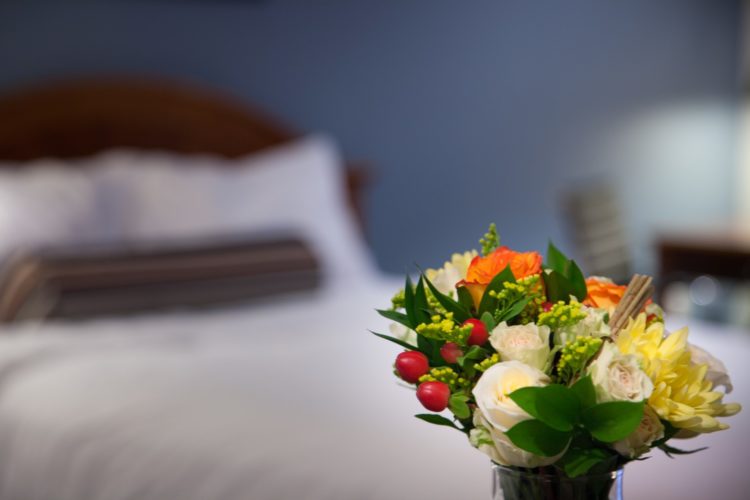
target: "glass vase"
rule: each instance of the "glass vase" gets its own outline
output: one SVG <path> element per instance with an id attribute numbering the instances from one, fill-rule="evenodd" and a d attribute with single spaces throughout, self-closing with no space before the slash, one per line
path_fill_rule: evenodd
<path id="1" fill-rule="evenodd" d="M 570 478 L 564 475 L 556 473 L 554 469 L 523 469 L 493 464 L 493 480 L 492 484 L 493 500 L 623 500 L 623 469 L 621 468 L 610 472 L 579 476 L 575 478 Z"/>

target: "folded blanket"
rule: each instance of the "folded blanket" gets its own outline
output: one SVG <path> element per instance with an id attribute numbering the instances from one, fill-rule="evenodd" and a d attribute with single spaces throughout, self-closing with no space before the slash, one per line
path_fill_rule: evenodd
<path id="1" fill-rule="evenodd" d="M 244 241 L 237 240 L 179 246 L 120 249 L 110 248 L 74 248 L 41 250 L 18 257 L 9 264 L 0 282 L 0 321 L 7 322 L 33 318 L 68 317 L 82 317 L 135 312 L 159 308 L 201 306 L 269 297 L 277 294 L 312 289 L 320 283 L 320 273 L 317 259 L 302 240 L 293 237 Z"/>

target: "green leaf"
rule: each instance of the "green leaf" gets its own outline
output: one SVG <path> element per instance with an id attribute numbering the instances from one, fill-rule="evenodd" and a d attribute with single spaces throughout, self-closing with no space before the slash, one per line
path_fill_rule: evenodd
<path id="1" fill-rule="evenodd" d="M 450 396 L 449 402 L 449 408 L 454 414 L 457 418 L 462 420 L 471 417 L 471 412 L 467 404 L 468 397 L 463 394 L 458 393 Z"/>
<path id="2" fill-rule="evenodd" d="M 553 302 L 562 301 L 568 303 L 570 300 L 570 296 L 574 294 L 573 286 L 567 278 L 555 270 L 547 270 L 542 273 L 542 277 L 545 284 L 545 288 L 548 301 Z"/>
<path id="3" fill-rule="evenodd" d="M 545 266 L 548 268 L 556 271 L 562 275 L 567 277 L 569 270 L 571 261 L 549 240 Z"/>
<path id="4" fill-rule="evenodd" d="M 517 424 L 507 431 L 506 434 L 517 447 L 537 455 L 549 457 L 554 456 L 562 452 L 569 443 L 571 436 L 571 432 L 566 432 L 558 431 L 538 420 L 533 419 L 523 421 Z"/>
<path id="5" fill-rule="evenodd" d="M 477 360 L 488 356 L 488 352 L 480 346 L 474 345 L 469 348 L 464 355 L 458 359 L 471 360 Z"/>
<path id="6" fill-rule="evenodd" d="M 471 346 L 464 355 L 457 358 L 457 363 L 462 369 L 466 377 L 471 378 L 474 376 L 476 371 L 474 367 L 475 361 L 486 358 L 489 354 L 488 352 L 479 346 Z"/>
<path id="7" fill-rule="evenodd" d="M 416 325 L 413 325 L 406 314 L 391 310 L 386 310 L 376 309 L 377 312 L 382 316 L 390 320 L 394 321 L 403 325 L 410 329 L 414 329 Z"/>
<path id="8" fill-rule="evenodd" d="M 420 275 L 414 294 L 414 306 L 416 310 L 416 315 L 418 322 L 417 324 L 428 322 L 430 317 L 429 307 L 424 286 L 424 281 Z"/>
<path id="9" fill-rule="evenodd" d="M 574 478 L 588 472 L 593 467 L 611 457 L 611 454 L 600 448 L 580 448 L 571 446 L 558 463 L 563 469 L 568 477 Z"/>
<path id="10" fill-rule="evenodd" d="M 417 333 L 417 348 L 427 356 L 431 367 L 445 366 L 447 364 L 440 354 L 440 346 L 438 342 Z"/>
<path id="11" fill-rule="evenodd" d="M 530 302 L 531 298 L 527 297 L 517 301 L 501 315 L 498 321 L 500 323 L 505 321 L 509 321 L 514 318 L 523 311 L 529 302 Z"/>
<path id="12" fill-rule="evenodd" d="M 558 384 L 553 384 L 543 387 L 528 387 L 519 389 L 510 394 L 511 399 L 529 414 L 554 429 L 565 432 L 571 431 L 580 418 L 580 404 L 575 394 L 565 386 Z"/>
<path id="13" fill-rule="evenodd" d="M 414 301 L 414 288 L 410 277 L 407 273 L 404 290 L 404 306 L 409 322 L 416 327 L 419 323 Z"/>
<path id="14" fill-rule="evenodd" d="M 449 419 L 440 415 L 434 414 L 416 414 L 415 417 L 426 422 L 437 425 L 441 426 L 445 426 L 453 428 L 463 432 L 463 430 L 458 427 Z"/>
<path id="15" fill-rule="evenodd" d="M 549 280 L 552 282 L 553 294 L 548 293 L 549 300 L 553 302 L 559 300 L 563 300 L 567 303 L 571 294 L 581 301 L 585 299 L 587 292 L 584 276 L 577 264 L 566 256 L 549 241 L 545 266 L 552 273 L 542 273 L 547 285 Z M 555 274 L 560 276 L 550 276 Z"/>
<path id="16" fill-rule="evenodd" d="M 567 276 L 571 284 L 574 293 L 572 294 L 580 301 L 584 301 L 588 294 L 584 275 L 574 260 L 571 260 L 571 264 L 569 272 Z"/>
<path id="17" fill-rule="evenodd" d="M 596 404 L 596 394 L 590 375 L 586 375 L 571 386 L 571 390 L 578 398 L 582 409 L 586 409 Z"/>
<path id="18" fill-rule="evenodd" d="M 445 310 L 454 314 L 454 318 L 458 323 L 462 323 L 471 317 L 469 311 L 461 304 L 450 297 L 439 292 L 435 286 L 424 275 L 420 278 L 422 282 L 426 283 L 431 293 Z"/>
<path id="19" fill-rule="evenodd" d="M 495 328 L 497 324 L 494 319 L 493 315 L 489 312 L 484 312 L 481 317 L 481 321 L 486 325 L 487 331 L 491 333 L 494 328 Z"/>
<path id="20" fill-rule="evenodd" d="M 619 401 L 598 404 L 583 411 L 582 420 L 584 427 L 590 432 L 593 437 L 602 442 L 609 443 L 623 439 L 632 433 L 638 426 L 642 420 L 644 408 L 644 401 L 639 403 Z"/>
<path id="21" fill-rule="evenodd" d="M 499 292 L 503 289 L 503 284 L 506 282 L 511 282 L 515 284 L 516 280 L 508 264 L 505 269 L 496 275 L 490 282 L 486 288 L 481 299 L 478 313 L 480 317 L 487 311 L 491 312 L 493 310 L 497 307 L 497 299 L 490 296 L 490 291 Z"/>
<path id="22" fill-rule="evenodd" d="M 663 443 L 658 446 L 659 450 L 660 448 L 668 457 L 673 458 L 672 455 L 687 455 L 699 452 L 708 449 L 708 447 L 703 447 L 691 450 L 684 450 L 676 448 L 666 444 L 667 443 Z"/>
<path id="23" fill-rule="evenodd" d="M 680 429 L 674 426 L 667 420 L 659 419 L 664 427 L 664 434 L 662 438 L 652 443 L 652 447 L 657 447 L 665 443 L 672 438 L 678 433 Z"/>
<path id="24" fill-rule="evenodd" d="M 376 336 L 394 343 L 408 350 L 418 350 L 416 347 L 401 340 L 394 337 L 383 334 L 377 333 L 370 330 L 370 332 Z"/>
<path id="25" fill-rule="evenodd" d="M 538 418 L 537 402 L 540 395 L 541 387 L 524 387 L 511 392 L 509 396 L 519 407 L 533 417 Z"/>
<path id="26" fill-rule="evenodd" d="M 536 405 L 540 420 L 556 430 L 563 431 L 568 431 L 572 430 L 574 425 L 578 423 L 581 411 L 580 404 L 577 397 L 567 387 L 557 384 L 552 384 L 547 386 L 543 387 Z"/>
<path id="27" fill-rule="evenodd" d="M 457 293 L 458 301 L 466 310 L 471 312 L 474 308 L 473 298 L 469 292 L 464 286 L 461 286 L 456 289 Z"/>

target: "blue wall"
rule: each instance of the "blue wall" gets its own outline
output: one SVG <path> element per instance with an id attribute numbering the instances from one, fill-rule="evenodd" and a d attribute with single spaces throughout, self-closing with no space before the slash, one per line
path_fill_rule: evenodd
<path id="1" fill-rule="evenodd" d="M 324 130 L 338 137 L 349 157 L 369 160 L 380 172 L 368 201 L 369 235 L 382 268 L 401 271 L 416 258 L 424 265 L 437 265 L 452 251 L 472 246 L 491 220 L 497 221 L 505 242 L 520 249 L 545 246 L 548 235 L 566 246 L 557 210 L 559 192 L 595 179 L 619 184 L 640 268 L 650 267 L 648 248 L 654 229 L 730 216 L 732 206 L 739 2 L 704 0 L 602 2 L 598 1 L 436 1 L 269 0 L 262 2 L 192 0 L 13 1 L 0 3 L 0 90 L 47 78 L 104 72 L 130 72 L 174 76 L 221 88 L 261 105 L 302 130 Z"/>

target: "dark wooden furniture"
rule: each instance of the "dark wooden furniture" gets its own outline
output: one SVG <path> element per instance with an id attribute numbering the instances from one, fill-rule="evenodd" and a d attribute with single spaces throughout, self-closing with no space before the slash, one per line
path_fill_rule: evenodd
<path id="1" fill-rule="evenodd" d="M 659 280 L 661 289 L 670 282 L 689 279 L 702 274 L 731 280 L 750 281 L 750 227 L 739 226 L 716 227 L 697 230 L 662 234 L 657 240 L 659 259 Z"/>

